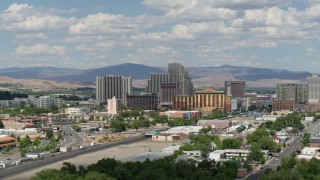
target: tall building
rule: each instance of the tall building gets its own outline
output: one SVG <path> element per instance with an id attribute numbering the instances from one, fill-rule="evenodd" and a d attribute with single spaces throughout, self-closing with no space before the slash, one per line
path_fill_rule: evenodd
<path id="1" fill-rule="evenodd" d="M 225 81 L 225 90 L 224 92 L 226 96 L 231 96 L 233 98 L 244 98 L 245 96 L 245 81 Z"/>
<path id="2" fill-rule="evenodd" d="M 106 77 L 97 77 L 96 80 L 96 99 L 98 103 L 105 102 L 106 102 Z M 111 99 L 110 97 L 109 99 Z"/>
<path id="3" fill-rule="evenodd" d="M 160 87 L 160 104 L 162 104 L 170 106 L 171 105 L 172 107 L 172 103 L 177 92 L 177 84 L 173 83 L 169 84 L 161 84 Z"/>
<path id="4" fill-rule="evenodd" d="M 306 84 L 288 83 L 284 83 L 286 84 L 277 84 L 276 89 L 276 96 L 278 100 L 282 100 L 286 101 L 289 100 L 293 100 L 297 103 L 304 103 L 308 101 L 308 85 Z"/>
<path id="5" fill-rule="evenodd" d="M 148 80 L 148 84 L 145 90 L 146 93 L 155 93 L 159 94 L 160 92 L 160 85 L 163 84 L 177 84 L 177 95 L 185 96 L 194 94 L 193 93 L 193 85 L 191 81 L 191 77 L 189 77 L 188 71 L 186 71 L 184 66 L 179 63 L 169 63 L 168 68 L 168 73 L 153 73 L 150 75 L 150 79 Z"/>
<path id="6" fill-rule="evenodd" d="M 150 75 L 150 79 L 148 81 L 147 88 L 146 86 L 145 92 L 148 93 L 155 93 L 159 94 L 160 92 L 160 85 L 163 84 L 168 84 L 170 81 L 170 74 L 168 73 L 151 73 Z"/>
<path id="7" fill-rule="evenodd" d="M 182 96 L 191 96 L 193 93 L 193 85 L 191 81 L 191 77 L 189 77 L 188 71 L 186 71 L 184 66 L 179 63 L 169 63 L 168 68 L 168 72 L 170 75 L 170 83 L 176 83 L 177 85 L 177 95 Z"/>
<path id="8" fill-rule="evenodd" d="M 299 103 L 304 103 L 308 102 L 308 95 L 309 91 L 308 90 L 308 85 L 306 84 L 304 84 L 300 83 L 302 84 L 297 84 L 296 102 Z"/>
<path id="9" fill-rule="evenodd" d="M 276 89 L 276 98 L 279 100 L 296 100 L 296 95 L 297 93 L 296 88 L 296 84 L 277 84 Z"/>
<path id="10" fill-rule="evenodd" d="M 121 103 L 126 104 L 126 94 L 131 94 L 132 92 L 132 81 L 131 77 L 118 76 L 114 76 L 110 75 L 111 76 L 101 77 L 97 77 L 96 80 L 96 98 L 99 103 L 103 102 L 107 102 L 107 100 L 112 98 L 114 97 L 117 99 L 121 99 Z"/>
<path id="11" fill-rule="evenodd" d="M 319 102 L 320 98 L 320 76 L 319 78 L 318 74 L 312 74 L 312 76 L 311 77 L 307 77 L 308 91 L 308 102 Z"/>

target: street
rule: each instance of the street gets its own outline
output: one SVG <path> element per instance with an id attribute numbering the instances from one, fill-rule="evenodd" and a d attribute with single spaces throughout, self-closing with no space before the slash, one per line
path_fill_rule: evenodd
<path id="1" fill-rule="evenodd" d="M 64 125 L 66 126 L 61 126 L 61 130 L 62 130 L 64 135 L 63 136 L 64 139 L 63 140 L 61 146 L 70 147 L 74 148 L 73 149 L 83 144 L 83 139 L 84 138 L 80 137 L 79 133 L 72 129 L 71 126 L 72 125 Z"/>
<path id="2" fill-rule="evenodd" d="M 281 165 L 281 160 L 283 157 L 287 157 L 291 155 L 291 153 L 296 152 L 296 151 L 301 149 L 300 138 L 299 136 L 294 136 L 292 141 L 283 151 L 279 153 L 279 157 L 276 157 L 272 159 L 271 160 L 263 169 L 251 174 L 248 178 L 248 179 L 253 180 L 257 180 L 261 178 L 263 176 L 266 169 L 270 168 L 274 170 L 276 170 L 277 166 Z M 316 121 L 308 126 L 307 128 L 303 130 L 303 132 L 316 133 L 318 133 L 320 124 L 320 121 Z"/>

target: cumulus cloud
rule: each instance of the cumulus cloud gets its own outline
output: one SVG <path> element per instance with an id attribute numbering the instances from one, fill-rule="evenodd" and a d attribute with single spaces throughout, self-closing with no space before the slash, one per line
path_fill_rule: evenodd
<path id="1" fill-rule="evenodd" d="M 65 54 L 66 54 L 66 47 L 62 46 L 50 46 L 46 44 L 36 44 L 32 46 L 26 46 L 22 45 L 18 46 L 15 50 L 15 54 L 18 55 L 37 56 L 45 56 L 49 55 L 54 56 L 61 56 Z"/>
<path id="2" fill-rule="evenodd" d="M 50 31 L 59 29 L 68 25 L 73 22 L 76 18 L 68 18 L 49 13 L 34 7 L 34 6 L 26 4 L 15 4 L 10 5 L 6 10 L 0 12 L 0 30 L 16 32 L 20 32 L 26 31 L 24 32 L 37 31 Z"/>
<path id="3" fill-rule="evenodd" d="M 136 18 L 127 17 L 123 15 L 117 15 L 101 13 L 97 13 L 99 14 L 93 14 L 83 18 L 76 24 L 70 26 L 69 29 L 69 33 L 72 34 L 76 34 L 80 35 L 82 34 L 86 35 L 95 34 L 120 34 L 138 32 L 138 30 L 145 26 L 146 22 L 143 21 L 143 18 L 139 17 L 135 19 Z"/>

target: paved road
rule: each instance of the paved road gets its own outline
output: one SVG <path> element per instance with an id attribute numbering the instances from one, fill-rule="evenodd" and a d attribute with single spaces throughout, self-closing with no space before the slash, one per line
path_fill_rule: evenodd
<path id="1" fill-rule="evenodd" d="M 261 178 L 264 175 L 265 169 L 270 168 L 274 169 L 274 171 L 277 167 L 277 166 L 281 165 L 281 160 L 283 157 L 287 157 L 291 155 L 291 153 L 296 152 L 296 150 L 300 150 L 301 149 L 301 145 L 299 141 L 300 139 L 300 137 L 299 136 L 295 136 L 289 146 L 280 153 L 279 152 L 279 157 L 275 158 L 272 159 L 269 164 L 267 164 L 265 168 L 255 173 L 250 175 L 248 178 L 250 180 L 257 180 Z M 320 125 L 320 121 L 318 121 L 316 122 L 311 124 L 305 129 L 302 131 L 305 132 L 318 133 L 318 130 Z"/>
<path id="2" fill-rule="evenodd" d="M 66 159 L 85 154 L 90 153 L 104 149 L 113 147 L 124 144 L 128 144 L 147 139 L 144 135 L 140 135 L 138 136 L 137 136 L 122 140 L 111 143 L 99 145 L 93 147 L 89 147 L 84 149 L 74 151 L 69 153 L 65 153 L 57 156 L 52 157 L 48 157 L 44 159 L 40 160 L 34 161 L 25 162 L 20 165 L 11 167 L 10 168 L 2 169 L 0 172 L 0 179 L 8 178 L 17 174 L 33 169 L 48 165 Z"/>
<path id="3" fill-rule="evenodd" d="M 79 133 L 73 130 L 72 130 L 70 125 L 66 126 L 62 126 L 62 129 L 65 134 L 66 135 L 63 135 L 64 140 L 63 141 L 61 146 L 73 147 L 73 149 L 78 146 L 82 145 L 83 144 L 83 140 L 80 136 Z"/>

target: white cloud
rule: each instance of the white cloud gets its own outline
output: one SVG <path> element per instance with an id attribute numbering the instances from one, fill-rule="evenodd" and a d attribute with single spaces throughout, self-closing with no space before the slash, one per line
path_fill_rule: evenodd
<path id="1" fill-rule="evenodd" d="M 158 46 L 147 48 L 139 48 L 138 51 L 139 54 L 143 54 L 141 53 L 148 55 L 146 54 L 151 55 L 169 55 L 178 54 L 178 52 L 174 50 L 170 47 L 165 46 L 161 45 L 158 45 Z"/>
<path id="2" fill-rule="evenodd" d="M 49 14 L 49 13 L 42 9 L 36 8 L 33 6 L 26 4 L 13 4 L 8 7 L 8 9 L 0 12 L 0 30 L 16 32 L 20 32 L 22 31 L 26 32 L 35 31 L 50 31 L 60 29 L 63 27 L 66 27 L 76 19 L 74 18 L 67 18 L 53 14 Z"/>
<path id="3" fill-rule="evenodd" d="M 38 56 L 48 56 L 46 55 L 55 56 L 60 56 L 65 54 L 66 52 L 66 47 L 62 46 L 50 46 L 46 44 L 36 44 L 32 46 L 26 46 L 22 45 L 18 46 L 15 50 L 15 54 L 17 55 Z"/>
<path id="4" fill-rule="evenodd" d="M 93 14 L 81 19 L 78 23 L 69 27 L 69 33 L 72 34 L 79 34 L 77 35 L 86 34 L 122 34 L 127 33 L 138 32 L 139 29 L 143 27 L 144 23 L 141 19 L 137 20 L 133 18 L 124 16 L 125 15 L 117 15 L 101 13 L 97 13 L 99 14 Z"/>

